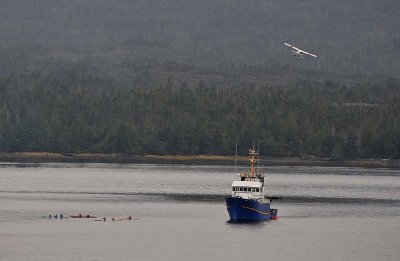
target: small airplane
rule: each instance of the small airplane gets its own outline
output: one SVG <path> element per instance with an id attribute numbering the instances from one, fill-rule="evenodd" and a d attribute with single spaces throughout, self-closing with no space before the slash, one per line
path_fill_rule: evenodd
<path id="1" fill-rule="evenodd" d="M 283 43 L 287 46 L 292 48 L 292 51 L 294 56 L 298 56 L 300 58 L 304 58 L 303 55 L 304 54 L 310 55 L 311 56 L 317 58 L 318 56 L 313 54 L 300 49 L 287 43 Z"/>

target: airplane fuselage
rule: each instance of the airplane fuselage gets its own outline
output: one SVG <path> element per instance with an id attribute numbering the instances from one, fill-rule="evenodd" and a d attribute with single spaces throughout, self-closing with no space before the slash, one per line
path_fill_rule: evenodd
<path id="1" fill-rule="evenodd" d="M 303 52 L 301 51 L 293 51 L 292 49 L 293 56 L 297 56 L 301 58 L 305 58 L 303 56 Z"/>

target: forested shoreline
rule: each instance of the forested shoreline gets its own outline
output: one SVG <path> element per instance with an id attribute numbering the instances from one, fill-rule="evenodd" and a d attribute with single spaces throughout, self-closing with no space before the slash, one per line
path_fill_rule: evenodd
<path id="1" fill-rule="evenodd" d="M 160 83 L 144 84 L 121 82 L 95 74 L 70 73 L 59 77 L 37 74 L 0 78 L 0 151 L 9 152 L 36 151 L 41 152 L 114 153 L 141 154 L 145 153 L 166 155 L 170 154 L 193 155 L 198 154 L 235 155 L 235 142 L 238 137 L 239 154 L 245 154 L 254 141 L 264 156 L 307 156 L 340 159 L 371 158 L 400 158 L 400 80 L 368 81 L 355 84 L 341 84 L 329 81 L 304 81 L 291 86 L 274 84 L 249 84 L 237 87 L 200 81 L 196 84 L 190 85 L 183 81 L 168 80 Z"/>

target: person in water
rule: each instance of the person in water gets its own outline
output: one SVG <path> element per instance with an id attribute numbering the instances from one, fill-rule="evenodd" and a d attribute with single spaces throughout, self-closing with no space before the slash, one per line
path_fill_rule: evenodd
<path id="1" fill-rule="evenodd" d="M 52 217 L 52 215 L 50 213 L 48 217 L 50 220 Z"/>
<path id="2" fill-rule="evenodd" d="M 60 219 L 63 219 L 63 215 L 61 213 L 60 215 Z"/>

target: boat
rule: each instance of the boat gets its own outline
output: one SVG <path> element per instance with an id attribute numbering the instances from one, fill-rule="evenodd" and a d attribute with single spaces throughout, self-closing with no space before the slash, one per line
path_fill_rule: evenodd
<path id="1" fill-rule="evenodd" d="M 71 215 L 70 218 L 98 218 L 96 216 L 88 215 L 90 214 L 86 215 L 82 215 L 80 214 L 78 215 Z"/>
<path id="2" fill-rule="evenodd" d="M 230 222 L 252 222 L 268 220 L 276 220 L 278 217 L 278 209 L 274 209 L 269 206 L 274 199 L 281 199 L 277 197 L 269 197 L 265 196 L 264 187 L 264 174 L 259 171 L 255 166 L 256 161 L 256 156 L 260 155 L 256 152 L 253 144 L 253 149 L 249 149 L 250 161 L 250 170 L 237 174 L 237 180 L 233 181 L 231 186 L 232 190 L 232 195 L 226 198 L 226 204 L 230 219 Z"/>
<path id="3" fill-rule="evenodd" d="M 114 217 L 110 220 L 115 221 L 127 221 L 136 219 L 135 217 L 129 216 L 127 217 Z"/>

